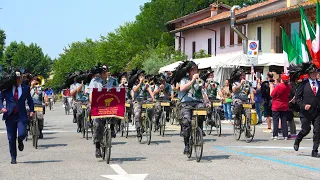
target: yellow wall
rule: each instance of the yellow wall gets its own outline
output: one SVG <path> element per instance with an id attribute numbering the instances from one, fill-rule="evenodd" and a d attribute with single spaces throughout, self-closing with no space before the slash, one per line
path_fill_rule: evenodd
<path id="1" fill-rule="evenodd" d="M 276 34 L 274 30 L 275 30 L 275 20 L 273 19 L 268 19 L 266 20 L 259 21 L 257 22 L 249 23 L 248 26 L 248 39 L 251 40 L 257 40 L 257 27 L 259 27 L 259 26 L 263 29 L 261 30 L 262 36 L 261 34 L 262 42 L 262 53 L 274 53 L 275 51 L 274 52 L 275 46 L 274 48 L 275 42 L 275 34 Z"/>

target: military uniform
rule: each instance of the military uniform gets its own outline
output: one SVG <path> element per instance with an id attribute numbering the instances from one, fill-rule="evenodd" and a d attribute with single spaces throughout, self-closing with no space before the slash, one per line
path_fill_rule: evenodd
<path id="1" fill-rule="evenodd" d="M 98 91 L 102 90 L 102 88 L 109 88 L 107 89 L 115 88 L 119 88 L 119 83 L 118 85 L 117 79 L 111 77 L 106 81 L 99 77 L 98 78 L 92 79 L 89 85 L 89 89 L 88 92 L 91 93 L 92 93 L 93 88 L 98 88 Z M 103 137 L 104 126 L 105 126 L 107 118 L 97 118 L 93 120 L 93 138 L 95 143 L 100 143 Z M 111 123 L 111 131 L 115 132 L 114 131 L 114 124 L 115 124 L 117 120 L 115 118 Z"/>
<path id="2" fill-rule="evenodd" d="M 35 105 L 37 105 L 42 106 L 42 102 L 43 88 L 40 86 L 36 87 L 33 87 L 30 91 L 31 96 Z M 37 115 L 36 118 L 37 118 L 40 132 L 41 135 L 42 133 L 42 132 L 44 124 L 44 111 L 42 112 L 37 112 L 36 115 Z"/>
<path id="3" fill-rule="evenodd" d="M 77 123 L 79 130 L 78 128 L 78 132 L 82 126 L 83 111 L 82 106 L 82 102 L 86 102 L 88 101 L 88 97 L 84 94 L 84 88 L 85 90 L 84 84 L 81 91 L 76 93 L 73 97 L 74 102 L 73 105 L 73 114 L 74 112 L 75 123 Z M 81 84 L 77 83 L 75 83 L 70 86 L 70 92 L 72 92 L 76 90 L 77 88 L 81 86 Z"/>
<path id="4" fill-rule="evenodd" d="M 143 84 L 141 84 L 139 89 L 138 92 L 134 92 L 134 100 L 133 107 L 134 119 L 136 127 L 137 130 L 141 128 L 141 119 L 142 107 L 143 101 L 147 100 L 149 92 L 148 91 L 149 85 Z M 152 118 L 152 114 L 149 110 L 148 116 L 151 120 Z M 136 84 L 133 86 L 133 90 L 136 86 L 137 87 L 138 84 Z M 151 99 L 151 96 L 150 97 Z"/>
<path id="5" fill-rule="evenodd" d="M 248 83 L 241 86 L 240 90 L 237 91 L 239 92 L 233 92 L 234 94 L 232 98 L 233 108 L 233 113 L 235 116 L 235 120 L 240 120 L 241 116 L 241 114 L 243 110 L 242 104 L 248 102 L 249 100 L 248 95 L 252 93 L 251 85 L 252 84 Z M 233 83 L 232 88 L 239 86 L 240 82 L 238 81 Z M 239 121 L 238 122 L 239 124 Z"/>
<path id="6" fill-rule="evenodd" d="M 206 90 L 209 100 L 214 101 L 212 100 L 217 100 L 217 96 L 219 89 L 220 91 L 219 83 L 214 81 L 213 80 L 213 84 L 209 83 L 208 81 L 206 85 Z M 210 121 L 208 122 L 213 123 L 212 113 L 213 111 L 213 107 L 209 108 L 208 108 L 207 112 L 207 116 Z M 210 80 L 209 78 L 208 80 Z"/>
<path id="7" fill-rule="evenodd" d="M 167 82 L 164 86 L 164 89 L 163 94 L 160 92 L 154 96 L 156 100 L 169 101 L 171 100 L 171 96 L 173 93 L 172 87 Z M 162 112 L 161 102 L 156 102 L 154 109 L 154 114 L 156 127 L 157 126 L 159 125 L 159 122 Z M 171 107 L 165 107 L 166 115 L 167 120 L 169 118 L 170 108 Z M 158 85 L 156 85 L 155 90 L 156 91 L 161 87 Z"/>
<path id="8" fill-rule="evenodd" d="M 184 141 L 186 146 L 188 145 L 190 134 L 191 136 L 191 128 L 192 112 L 191 108 L 206 108 L 206 106 L 204 102 L 203 101 L 203 94 L 206 94 L 206 91 L 196 83 L 194 83 L 189 90 L 184 91 L 186 92 L 181 92 L 181 113 L 183 125 L 182 126 L 183 130 L 182 134 L 184 137 Z M 201 129 L 203 128 L 203 122 L 205 119 L 205 117 L 201 116 L 198 119 L 198 124 Z M 190 79 L 186 77 L 187 78 L 183 78 L 180 82 L 181 87 L 182 86 L 190 82 Z"/>

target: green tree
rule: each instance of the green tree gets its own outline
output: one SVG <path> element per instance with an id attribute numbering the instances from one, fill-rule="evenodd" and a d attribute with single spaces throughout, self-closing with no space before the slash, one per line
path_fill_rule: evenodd
<path id="1" fill-rule="evenodd" d="M 0 30 L 0 59 L 2 59 L 4 50 L 5 48 L 5 44 L 6 36 L 5 32 L 1 29 Z"/>
<path id="2" fill-rule="evenodd" d="M 212 56 L 208 54 L 205 50 L 201 49 L 199 52 L 195 52 L 194 56 L 196 57 L 193 59 L 197 59 L 210 57 Z"/>
<path id="3" fill-rule="evenodd" d="M 32 43 L 28 46 L 26 45 L 22 42 L 18 43 L 14 41 L 15 42 L 11 42 L 9 46 L 5 49 L 4 55 L 4 59 L 2 62 L 4 65 L 6 69 L 11 68 L 23 68 L 30 71 L 35 74 L 40 75 L 41 75 L 45 78 L 48 78 L 51 71 L 51 67 L 52 63 L 51 59 L 48 55 L 44 55 L 44 54 L 41 48 L 36 44 Z"/>

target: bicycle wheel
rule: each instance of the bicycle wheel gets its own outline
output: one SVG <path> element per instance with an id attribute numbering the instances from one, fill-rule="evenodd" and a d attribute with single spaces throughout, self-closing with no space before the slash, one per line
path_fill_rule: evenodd
<path id="1" fill-rule="evenodd" d="M 82 129 L 83 138 L 85 138 L 86 132 L 86 125 L 87 123 L 86 114 L 84 110 L 83 115 L 83 121 L 81 125 L 82 126 L 81 131 Z"/>
<path id="2" fill-rule="evenodd" d="M 125 123 L 126 136 L 124 137 L 128 138 L 129 128 L 129 122 L 127 120 Z"/>
<path id="3" fill-rule="evenodd" d="M 106 152 L 107 138 L 107 133 L 108 133 L 106 129 L 105 129 L 103 134 L 103 138 L 101 142 L 100 141 L 100 145 L 102 153 L 102 159 L 105 160 L 106 156 Z"/>
<path id="4" fill-rule="evenodd" d="M 164 137 L 166 124 L 166 112 L 163 112 L 162 125 L 162 132 L 161 133 L 162 137 Z"/>
<path id="5" fill-rule="evenodd" d="M 89 117 L 87 111 L 85 114 L 85 119 L 86 121 L 85 126 L 86 136 L 86 140 L 89 140 L 89 135 L 88 137 L 89 133 L 89 123 L 88 125 Z"/>
<path id="6" fill-rule="evenodd" d="M 197 127 L 195 134 L 195 140 L 194 145 L 195 151 L 196 161 L 199 162 L 200 162 L 201 158 L 202 158 L 203 148 L 203 135 L 202 131 L 200 127 Z"/>
<path id="7" fill-rule="evenodd" d="M 188 158 L 191 158 L 192 154 L 193 146 L 193 135 L 191 135 L 189 139 L 189 151 L 187 155 Z"/>
<path id="8" fill-rule="evenodd" d="M 109 164 L 111 155 L 111 130 L 109 130 L 107 131 L 107 135 L 106 139 L 107 137 L 106 152 L 106 160 L 107 164 Z"/>
<path id="9" fill-rule="evenodd" d="M 68 108 L 65 104 L 65 114 L 68 115 Z"/>
<path id="10" fill-rule="evenodd" d="M 215 124 L 217 136 L 220 137 L 221 135 L 221 122 L 220 115 L 217 113 L 215 113 Z"/>
<path id="11" fill-rule="evenodd" d="M 152 122 L 149 118 L 147 119 L 146 120 L 146 132 L 147 140 L 147 144 L 150 145 L 151 141 L 151 136 L 152 132 L 151 134 L 152 130 Z"/>
<path id="12" fill-rule="evenodd" d="M 160 128 L 159 133 L 161 136 L 162 134 L 163 127 L 164 115 L 162 111 L 161 116 L 159 122 L 159 130 Z"/>
<path id="13" fill-rule="evenodd" d="M 235 118 L 233 127 L 235 139 L 238 140 L 240 139 L 242 131 L 241 128 L 242 130 L 242 121 L 240 117 L 239 123 L 236 123 L 237 120 Z"/>
<path id="14" fill-rule="evenodd" d="M 121 137 L 124 137 L 124 132 L 125 134 L 124 130 L 125 132 L 125 120 L 121 120 L 120 129 L 121 133 Z"/>
<path id="15" fill-rule="evenodd" d="M 175 113 L 176 113 L 174 109 L 173 108 L 170 114 L 169 113 L 170 117 L 170 124 L 173 125 L 175 121 Z"/>
<path id="16" fill-rule="evenodd" d="M 49 108 L 51 111 L 52 108 L 51 99 L 49 102 Z"/>
<path id="17" fill-rule="evenodd" d="M 246 138 L 246 142 L 249 143 L 253 140 L 255 133 L 255 125 L 252 125 L 251 123 L 251 119 L 248 119 L 248 121 L 246 117 L 246 125 L 245 132 Z"/>
<path id="18" fill-rule="evenodd" d="M 211 120 L 208 118 L 207 118 L 205 123 L 206 125 L 206 132 L 209 136 L 211 134 L 212 130 L 212 124 L 209 122 L 213 120 Z"/>

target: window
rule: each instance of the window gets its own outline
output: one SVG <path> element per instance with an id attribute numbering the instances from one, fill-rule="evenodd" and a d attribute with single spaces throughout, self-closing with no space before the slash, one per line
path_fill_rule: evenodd
<path id="1" fill-rule="evenodd" d="M 225 27 L 221 27 L 223 28 L 220 28 L 220 47 L 224 47 L 225 45 Z"/>
<path id="2" fill-rule="evenodd" d="M 299 33 L 300 29 L 300 23 L 298 22 L 294 22 L 290 24 L 290 33 L 292 42 L 293 42 L 297 41 L 295 39 L 295 32 L 298 33 Z"/>
<path id="3" fill-rule="evenodd" d="M 212 55 L 212 39 L 210 39 L 212 38 L 208 39 L 208 54 L 211 55 Z"/>
<path id="4" fill-rule="evenodd" d="M 238 42 L 236 43 L 241 44 L 242 44 L 242 39 L 238 34 Z M 243 33 L 242 32 L 242 26 L 241 26 L 237 28 L 239 32 Z"/>
<path id="5" fill-rule="evenodd" d="M 232 28 L 230 28 L 230 45 L 234 45 L 234 32 Z"/>
<path id="6" fill-rule="evenodd" d="M 192 54 L 193 60 L 195 58 L 196 46 L 196 42 L 194 42 L 196 41 L 192 42 Z"/>
<path id="7" fill-rule="evenodd" d="M 259 51 L 261 51 L 262 47 L 262 41 L 261 37 L 262 29 L 261 27 L 257 27 L 257 39 L 259 42 Z"/>

